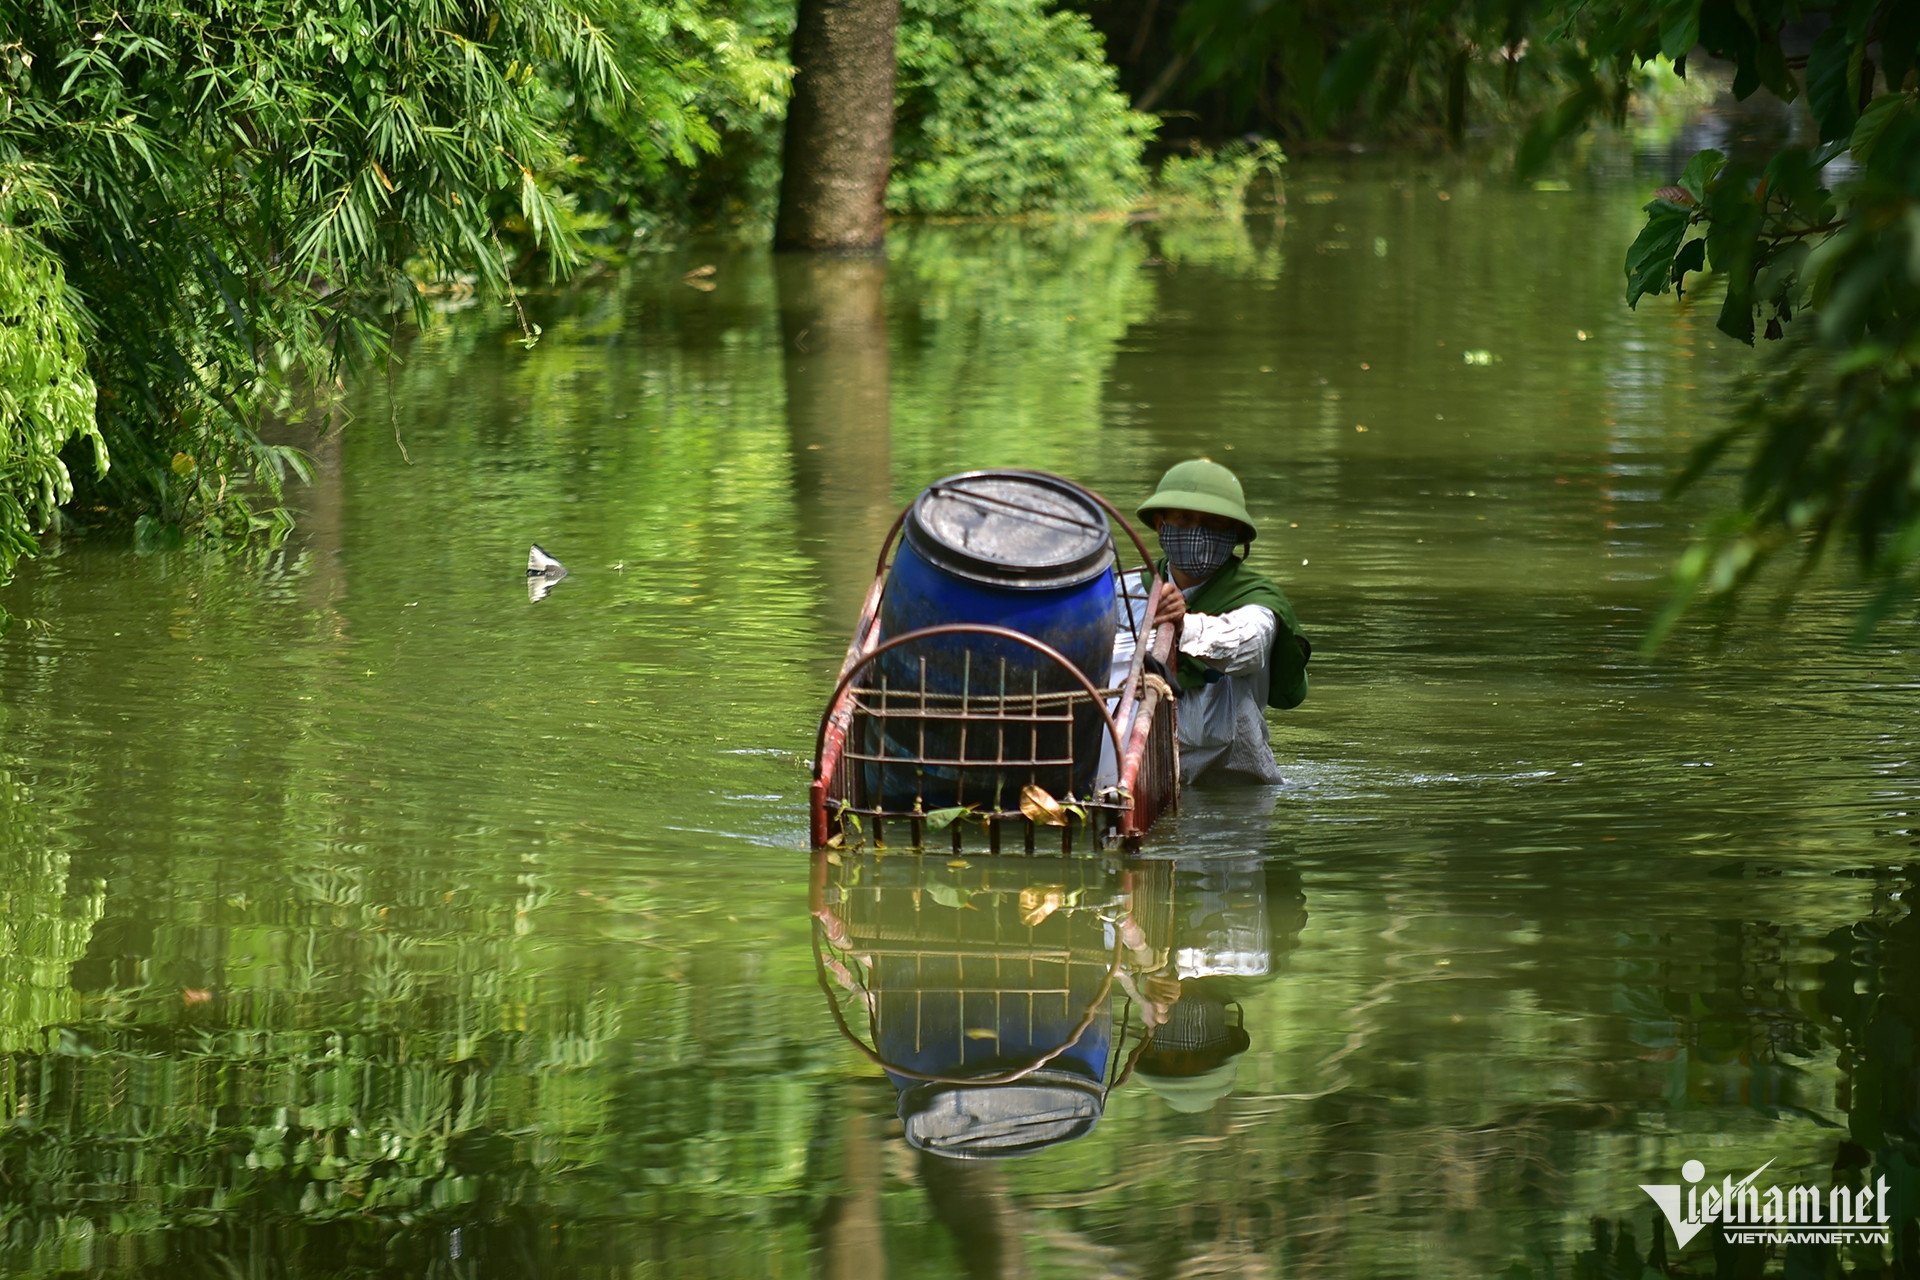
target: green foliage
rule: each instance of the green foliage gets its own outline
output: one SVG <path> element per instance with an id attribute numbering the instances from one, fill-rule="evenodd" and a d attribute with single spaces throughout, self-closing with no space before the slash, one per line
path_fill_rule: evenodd
<path id="1" fill-rule="evenodd" d="M 0 1056 L 45 1050 L 58 1036 L 51 1030 L 73 1015 L 78 1003 L 68 974 L 84 955 L 92 930 L 105 908 L 104 889 L 71 874 L 75 840 L 15 769 L 0 766 Z M 83 765 L 75 792 L 84 793 L 89 770 Z"/>
<path id="2" fill-rule="evenodd" d="M 1264 175 L 1278 196 L 1286 157 L 1279 144 L 1267 139 L 1251 143 L 1237 141 L 1217 150 L 1199 150 L 1189 154 L 1168 156 L 1162 163 L 1155 182 L 1154 203 L 1163 208 L 1230 215 L 1236 215 L 1245 209 L 1253 184 Z"/>
<path id="3" fill-rule="evenodd" d="M 1561 69 L 1549 59 L 1531 55 L 1514 20 L 1515 6 L 1432 0 L 1389 6 L 1318 0 L 1274 5 L 1270 0 L 1195 0 L 1175 6 L 1144 0 L 1103 0 L 1086 6 L 1118 51 L 1123 81 L 1141 107 L 1189 120 L 1202 137 L 1223 137 L 1254 130 L 1293 142 L 1330 135 L 1377 140 L 1439 139 L 1460 143 L 1471 127 L 1513 120 L 1561 83 Z"/>
<path id="4" fill-rule="evenodd" d="M 1626 301 L 1686 288 L 1689 275 L 1705 272 L 1724 285 L 1718 327 L 1743 342 L 1782 337 L 1798 317 L 1813 330 L 1779 354 L 1771 389 L 1739 403 L 1731 426 L 1708 444 L 1681 482 L 1690 483 L 1737 442 L 1750 449 L 1739 512 L 1720 524 L 1681 566 L 1675 608 L 1699 594 L 1736 591 L 1780 548 L 1801 545 L 1815 558 L 1836 539 L 1848 545 L 1875 594 L 1862 626 L 1913 600 L 1920 587 L 1920 471 L 1914 468 L 1920 405 L 1913 397 L 1920 331 L 1920 12 L 1909 0 L 1805 0 L 1747 7 L 1718 0 L 1643 0 L 1605 6 L 1538 0 L 1493 7 L 1455 0 L 1427 0 L 1411 9 L 1361 10 L 1339 4 L 1265 5 L 1255 0 L 1198 0 L 1181 11 L 1171 71 L 1276 106 L 1282 124 L 1306 133 L 1334 131 L 1353 120 L 1387 127 L 1397 111 L 1440 120 L 1458 138 L 1480 74 L 1503 68 L 1505 94 L 1523 101 L 1557 85 L 1558 101 L 1539 113 L 1517 148 L 1516 167 L 1526 177 L 1545 165 L 1558 145 L 1598 120 L 1621 121 L 1638 86 L 1685 70 L 1699 50 L 1731 64 L 1736 98 L 1764 91 L 1786 103 L 1803 102 L 1818 139 L 1729 156 L 1703 151 L 1646 206 L 1647 222 L 1625 256 Z"/>
<path id="5" fill-rule="evenodd" d="M 538 66 L 587 97 L 617 97 L 625 83 L 605 37 L 583 11 L 552 0 L 509 0 L 476 8 L 435 0 L 313 4 L 148 0 L 129 5 L 15 5 L 0 63 L 9 108 L 0 119 L 0 191 L 8 192 L 5 220 L 59 257 L 98 396 L 96 450 L 103 441 L 114 468 L 83 478 L 94 497 L 124 511 L 224 534 L 285 527 L 283 517 L 253 507 L 304 466 L 296 454 L 261 438 L 262 414 L 285 405 L 292 386 L 383 353 L 390 319 L 415 293 L 402 268 L 416 258 L 436 269 L 464 266 L 497 288 L 507 277 L 494 228 L 511 212 L 563 267 L 575 257 L 557 194 L 537 177 L 560 163 L 559 137 L 536 109 L 545 91 Z M 87 393 L 69 362 L 70 398 Z"/>
<path id="6" fill-rule="evenodd" d="M 1808 328 L 1785 346 L 1761 389 L 1739 401 L 1731 423 L 1704 445 L 1678 483 L 1691 484 L 1738 443 L 1748 451 L 1739 507 L 1711 529 L 1679 566 L 1676 596 L 1656 635 L 1696 596 L 1735 593 L 1779 550 L 1801 546 L 1809 568 L 1836 539 L 1847 546 L 1874 595 L 1860 616 L 1863 635 L 1888 613 L 1920 597 L 1920 182 L 1920 95 L 1911 86 L 1920 37 L 1910 6 L 1888 2 L 1804 5 L 1803 15 L 1826 14 L 1832 21 L 1802 57 L 1782 47 L 1782 29 L 1701 3 L 1619 10 L 1588 39 L 1619 65 L 1660 53 L 1682 62 L 1697 45 L 1735 64 L 1734 92 L 1743 98 L 1763 89 L 1788 101 L 1804 99 L 1818 133 L 1815 142 L 1731 158 L 1710 150 L 1694 155 L 1676 184 L 1658 190 L 1625 263 L 1629 306 L 1649 294 L 1684 291 L 1688 274 L 1706 271 L 1725 285 L 1717 327 L 1746 344 Z M 1548 132 L 1563 131 L 1585 119 L 1578 97 Z M 1883 62 L 1889 85 L 1878 92 L 1869 46 Z"/>
<path id="7" fill-rule="evenodd" d="M 595 0 L 332 0 L 318 5 L 281 0 L 144 0 L 66 5 L 11 4 L 0 54 L 0 308 L 17 321 L 1 339 L 0 579 L 73 489 L 57 451 L 84 436 L 93 450 L 78 478 L 86 503 L 137 518 L 143 538 L 164 540 L 181 525 L 214 536 L 285 530 L 277 502 L 284 477 L 305 472 L 299 454 L 262 438 L 263 424 L 297 396 L 384 357 L 394 325 L 423 300 L 414 279 L 461 275 L 495 297 L 513 287 L 513 271 L 536 260 L 551 276 L 573 268 L 596 229 L 640 220 L 634 202 L 717 146 L 716 123 L 776 112 L 787 69 L 701 0 L 642 6 Z"/>
<path id="8" fill-rule="evenodd" d="M 0 582 L 7 578 L 20 557 L 33 552 L 34 535 L 73 494 L 72 478 L 60 455 L 69 441 L 82 438 L 94 445 L 97 470 L 106 470 L 104 445 L 94 424 L 95 388 L 86 368 L 85 321 L 58 258 L 32 235 L 11 225 L 10 210 L 0 203 Z"/>
<path id="9" fill-rule="evenodd" d="M 1140 153 L 1156 127 L 1153 118 L 1128 110 L 1088 20 L 1072 12 L 1054 12 L 1048 0 L 992 0 L 987 4 L 941 0 L 904 0 L 899 25 L 894 169 L 888 203 L 895 212 L 925 215 L 1008 215 L 1125 208 L 1146 186 Z M 713 122 L 721 150 L 701 160 L 695 172 L 676 171 L 643 190 L 668 208 L 698 214 L 769 215 L 776 190 L 783 109 L 761 68 L 758 81 L 768 92 L 708 93 L 697 100 Z M 794 22 L 794 0 L 744 0 L 728 9 L 737 34 L 718 44 L 784 50 Z"/>
<path id="10" fill-rule="evenodd" d="M 729 7 L 724 17 L 706 0 L 671 0 L 660 4 L 608 3 L 598 17 L 618 65 L 628 78 L 629 91 L 618 96 L 580 95 L 556 81 L 542 112 L 568 127 L 567 155 L 550 178 L 569 194 L 583 232 L 644 233 L 670 221 L 690 220 L 703 167 L 741 167 L 741 157 L 720 155 L 724 147 L 773 157 L 792 69 L 783 61 L 790 9 L 781 20 L 765 3 Z M 777 181 L 770 170 L 760 180 Z"/>
<path id="11" fill-rule="evenodd" d="M 900 213 L 998 215 L 1119 209 L 1131 203 L 1145 187 L 1140 151 L 1156 127 L 1152 118 L 1133 111 L 1116 89 L 1098 37 L 1081 15 L 1050 11 L 1043 0 L 904 0 L 899 35 L 895 172 L 888 194 L 889 207 Z"/>

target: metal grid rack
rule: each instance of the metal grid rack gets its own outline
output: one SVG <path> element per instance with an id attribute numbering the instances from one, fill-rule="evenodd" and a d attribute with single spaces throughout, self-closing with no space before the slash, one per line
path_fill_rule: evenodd
<path id="1" fill-rule="evenodd" d="M 1138 844 L 1155 819 L 1177 802 L 1178 762 L 1173 691 L 1165 678 L 1175 648 L 1173 627 L 1150 625 L 1161 593 L 1172 588 L 1155 574 L 1145 543 L 1109 502 L 1089 493 L 1138 549 L 1145 568 L 1114 575 L 1132 651 L 1124 676 L 1114 688 L 1094 681 L 1060 653 L 1038 640 L 1001 627 L 950 624 L 883 638 L 878 621 L 890 560 L 906 514 L 897 519 L 881 553 L 840 677 L 819 727 L 811 801 L 813 845 L 947 844 L 955 851 L 1083 852 Z M 959 693 L 929 688 L 926 658 L 915 660 L 913 646 L 977 637 L 980 650 L 1024 648 L 1066 689 L 1044 689 L 1037 671 L 1027 671 L 1027 688 L 1011 687 L 1006 661 L 981 658 L 978 682 L 972 653 L 967 654 Z M 882 659 L 898 652 L 919 675 L 903 684 L 889 678 Z"/>

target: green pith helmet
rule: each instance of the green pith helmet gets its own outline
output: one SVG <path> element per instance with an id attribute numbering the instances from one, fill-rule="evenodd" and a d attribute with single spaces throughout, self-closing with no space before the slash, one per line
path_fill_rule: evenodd
<path id="1" fill-rule="evenodd" d="M 1188 510 L 1230 518 L 1244 526 L 1248 542 L 1256 536 L 1256 528 L 1246 509 L 1242 485 L 1229 469 L 1208 459 L 1193 459 L 1176 464 L 1165 473 L 1153 495 L 1137 509 L 1140 518 L 1152 525 L 1152 512 L 1159 510 Z"/>
<path id="2" fill-rule="evenodd" d="M 1156 1039 L 1148 1043 L 1138 1055 L 1135 1075 L 1177 1112 L 1195 1113 L 1208 1110 L 1234 1088 L 1238 1057 L 1249 1049 L 1251 1039 L 1242 1025 L 1227 1024 L 1228 1004 L 1203 993 L 1175 1002 Z M 1192 990 L 1199 994 L 1203 979 Z"/>
<path id="3" fill-rule="evenodd" d="M 1137 1071 L 1135 1078 L 1142 1081 L 1174 1111 L 1189 1114 L 1195 1114 L 1211 1110 L 1220 1099 L 1232 1092 L 1236 1078 L 1238 1061 L 1230 1060 L 1210 1069 L 1190 1076 L 1160 1076 L 1142 1069 Z"/>

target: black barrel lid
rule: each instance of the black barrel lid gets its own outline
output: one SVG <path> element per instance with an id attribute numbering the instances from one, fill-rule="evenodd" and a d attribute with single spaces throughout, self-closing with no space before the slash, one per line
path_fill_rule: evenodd
<path id="1" fill-rule="evenodd" d="M 1076 586 L 1109 571 L 1114 560 L 1112 537 L 1104 512 L 1090 496 L 1068 482 L 1017 472 L 980 471 L 948 477 L 927 487 L 912 504 L 905 526 L 904 538 L 924 560 L 953 575 L 995 586 L 1038 589 Z"/>

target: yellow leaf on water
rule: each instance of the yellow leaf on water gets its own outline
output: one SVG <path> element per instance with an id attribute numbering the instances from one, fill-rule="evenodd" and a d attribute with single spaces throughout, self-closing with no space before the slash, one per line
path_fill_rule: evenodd
<path id="1" fill-rule="evenodd" d="M 962 857 L 950 860 L 947 864 L 948 867 L 954 869 L 966 869 L 970 867 L 970 862 Z"/>
<path id="2" fill-rule="evenodd" d="M 1067 891 L 1063 885 L 1035 885 L 1022 889 L 1019 898 L 1022 924 L 1028 927 L 1035 927 L 1064 905 Z"/>
<path id="3" fill-rule="evenodd" d="M 1020 810 L 1025 817 L 1034 822 L 1050 826 L 1066 826 L 1068 819 L 1064 809 L 1047 791 L 1036 785 L 1029 784 L 1022 789 L 1020 800 Z"/>
<path id="4" fill-rule="evenodd" d="M 973 1040 L 997 1040 L 998 1036 L 995 1030 L 987 1028 L 968 1028 L 965 1032 L 966 1038 Z"/>

